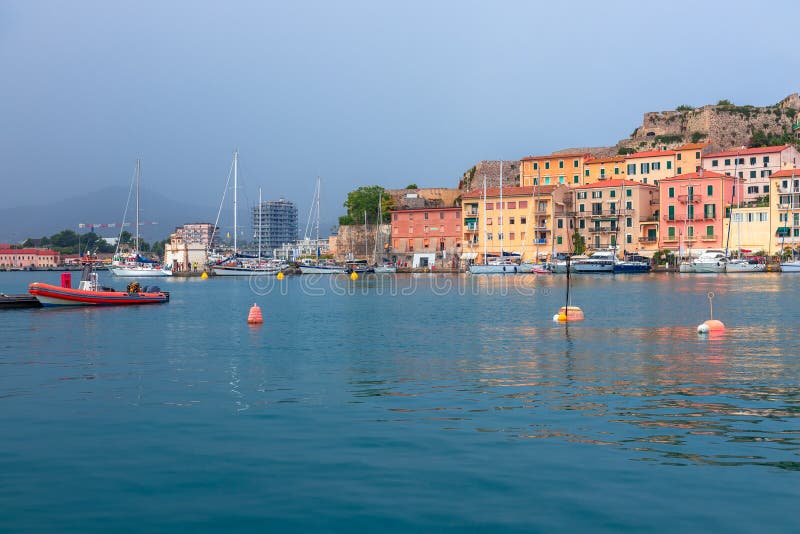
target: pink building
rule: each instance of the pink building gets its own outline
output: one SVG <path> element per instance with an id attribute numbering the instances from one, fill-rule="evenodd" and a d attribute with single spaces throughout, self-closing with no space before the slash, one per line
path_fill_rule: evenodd
<path id="1" fill-rule="evenodd" d="M 0 249 L 0 269 L 12 269 L 49 268 L 55 268 L 59 263 L 59 253 L 51 250 L 37 249 Z"/>
<path id="2" fill-rule="evenodd" d="M 791 145 L 752 148 L 745 148 L 714 153 L 704 154 L 702 160 L 703 169 L 728 175 L 741 180 L 742 184 L 742 201 L 749 202 L 769 195 L 770 175 L 782 169 L 790 168 L 800 165 L 800 152 Z"/>
<path id="3" fill-rule="evenodd" d="M 660 215 L 659 248 L 675 250 L 690 248 L 724 248 L 724 240 L 723 223 L 728 214 L 734 189 L 734 178 L 717 172 L 699 171 L 662 179 L 659 183 Z"/>
<path id="4" fill-rule="evenodd" d="M 462 230 L 461 225 L 461 207 L 442 207 L 440 208 L 422 208 L 395 210 L 391 212 L 391 249 L 388 253 L 392 256 L 396 256 L 398 261 L 407 262 L 413 254 L 426 253 L 435 253 L 440 257 L 443 251 L 447 256 L 461 253 Z"/>

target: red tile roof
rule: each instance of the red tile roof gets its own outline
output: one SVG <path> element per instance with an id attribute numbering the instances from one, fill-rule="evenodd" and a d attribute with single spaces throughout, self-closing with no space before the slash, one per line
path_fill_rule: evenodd
<path id="1" fill-rule="evenodd" d="M 530 197 L 535 194 L 550 194 L 560 186 L 556 185 L 542 185 L 540 186 L 503 187 L 503 197 L 520 196 L 526 196 Z M 480 188 L 471 191 L 462 195 L 462 199 L 471 198 L 482 198 L 484 189 Z M 492 187 L 487 189 L 486 193 L 487 197 L 499 197 L 499 187 Z"/>
<path id="2" fill-rule="evenodd" d="M 720 178 L 732 180 L 734 179 L 733 177 L 723 174 L 717 172 L 705 170 L 701 172 L 695 172 L 683 174 L 666 178 L 660 180 L 660 184 L 666 181 L 697 180 L 707 178 Z"/>
<path id="3" fill-rule="evenodd" d="M 540 156 L 530 156 L 522 158 L 521 157 L 521 161 L 548 160 L 551 159 L 561 159 L 588 158 L 590 154 L 582 154 L 574 153 L 572 154 L 563 154 Z"/>
<path id="4" fill-rule="evenodd" d="M 645 184 L 631 180 L 623 179 L 612 179 L 610 180 L 605 180 L 590 184 L 572 187 L 575 189 L 591 189 L 606 188 L 621 187 L 623 184 L 628 187 L 645 187 L 656 188 L 657 186 L 650 184 Z"/>
<path id="5" fill-rule="evenodd" d="M 698 150 L 710 145 L 710 142 L 699 142 L 697 143 L 688 143 L 678 147 L 674 150 L 680 151 L 687 150 Z"/>
<path id="6" fill-rule="evenodd" d="M 779 146 L 751 148 L 747 148 L 724 151 L 705 155 L 702 157 L 705 159 L 716 158 L 728 156 L 747 155 L 763 154 L 780 152 L 792 146 L 790 145 L 781 145 Z"/>
<path id="7" fill-rule="evenodd" d="M 586 164 L 603 163 L 624 162 L 624 156 L 613 156 L 615 157 L 597 158 L 590 158 L 586 160 Z"/>
<path id="8" fill-rule="evenodd" d="M 800 178 L 800 169 L 795 168 L 793 169 L 783 169 L 776 172 L 771 175 L 771 178 L 778 178 L 793 177 Z"/>
<path id="9" fill-rule="evenodd" d="M 0 254 L 6 255 L 11 254 L 24 254 L 44 256 L 55 255 L 59 254 L 56 251 L 39 249 L 0 249 Z"/>
<path id="10" fill-rule="evenodd" d="M 676 151 L 672 150 L 655 150 L 651 151 L 641 152 L 635 153 L 625 156 L 626 159 L 633 159 L 650 157 L 674 155 Z"/>

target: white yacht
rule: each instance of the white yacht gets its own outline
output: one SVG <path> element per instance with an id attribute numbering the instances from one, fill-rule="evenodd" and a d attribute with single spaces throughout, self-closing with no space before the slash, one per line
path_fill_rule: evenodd
<path id="1" fill-rule="evenodd" d="M 766 264 L 756 259 L 740 258 L 738 259 L 733 259 L 728 262 L 726 266 L 726 272 L 731 273 L 741 273 L 766 272 Z"/>
<path id="2" fill-rule="evenodd" d="M 694 272 L 699 273 L 717 273 L 726 272 L 726 267 L 729 261 L 723 251 L 717 250 L 707 250 L 691 263 L 694 268 Z"/>
<path id="3" fill-rule="evenodd" d="M 598 250 L 586 259 L 576 260 L 571 262 L 573 266 L 573 272 L 580 273 L 613 273 L 615 265 L 618 261 L 614 250 Z"/>

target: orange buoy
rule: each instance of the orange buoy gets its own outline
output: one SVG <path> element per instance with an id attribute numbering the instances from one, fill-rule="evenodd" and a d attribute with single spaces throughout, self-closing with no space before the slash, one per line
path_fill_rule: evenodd
<path id="1" fill-rule="evenodd" d="M 254 303 L 252 307 L 250 308 L 247 320 L 248 324 L 263 324 L 263 319 L 261 310 L 258 305 Z"/>
<path id="2" fill-rule="evenodd" d="M 708 296 L 710 308 L 710 319 L 699 325 L 697 329 L 698 333 L 703 334 L 711 332 L 720 332 L 725 330 L 725 325 L 721 321 L 713 319 L 713 300 L 715 296 L 713 292 L 709 292 Z"/>
<path id="3" fill-rule="evenodd" d="M 557 322 L 571 322 L 580 321 L 584 320 L 584 314 L 580 307 L 576 306 L 570 306 L 566 307 L 561 307 L 558 312 L 558 314 L 553 318 Z"/>

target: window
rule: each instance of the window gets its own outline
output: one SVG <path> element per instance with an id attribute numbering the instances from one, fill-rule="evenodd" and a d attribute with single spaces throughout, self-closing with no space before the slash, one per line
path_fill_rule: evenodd
<path id="1" fill-rule="evenodd" d="M 688 226 L 687 231 L 687 237 L 689 238 L 693 238 L 694 236 L 694 227 L 692 226 Z"/>
<path id="2" fill-rule="evenodd" d="M 585 191 L 581 191 L 577 193 L 577 198 L 580 199 L 585 199 L 587 198 L 587 194 Z M 785 184 L 784 187 L 787 187 Z"/>
<path id="3" fill-rule="evenodd" d="M 672 168 L 672 163 L 671 161 L 667 161 L 666 164 L 666 169 L 669 170 Z"/>
<path id="4" fill-rule="evenodd" d="M 565 183 L 565 176 L 561 175 L 558 177 L 560 185 Z"/>
<path id="5" fill-rule="evenodd" d="M 670 205 L 669 207 L 668 205 L 668 220 L 672 221 L 675 220 L 674 213 L 674 205 Z"/>
<path id="6" fill-rule="evenodd" d="M 602 202 L 597 202 L 599 203 L 592 203 L 592 214 L 595 215 L 601 215 L 602 213 Z"/>
<path id="7" fill-rule="evenodd" d="M 398 215 L 399 214 L 395 213 L 393 215 L 393 221 L 397 221 L 398 219 Z"/>
<path id="8" fill-rule="evenodd" d="M 562 236 L 557 236 L 557 244 L 561 245 L 563 241 Z"/>
<path id="9" fill-rule="evenodd" d="M 510 232 L 509 234 L 509 238 L 510 240 L 514 240 L 515 238 L 515 234 L 514 232 Z"/>
<path id="10" fill-rule="evenodd" d="M 585 210 L 585 204 L 581 203 L 580 205 L 579 203 L 579 212 L 583 213 Z"/>
<path id="11" fill-rule="evenodd" d="M 768 165 L 769 161 L 769 156 L 764 156 L 763 158 L 763 162 L 764 166 Z"/>
<path id="12" fill-rule="evenodd" d="M 503 220 L 502 217 L 498 217 L 497 219 L 497 223 L 498 225 L 502 225 L 503 224 Z"/>
<path id="13" fill-rule="evenodd" d="M 745 158 L 738 158 L 738 164 L 740 165 L 744 165 L 745 163 Z"/>
<path id="14" fill-rule="evenodd" d="M 716 160 L 712 160 L 712 167 L 718 167 L 719 163 L 719 161 L 715 159 Z"/>
<path id="15" fill-rule="evenodd" d="M 627 189 L 626 192 L 626 197 L 632 197 L 632 189 Z"/>
<path id="16" fill-rule="evenodd" d="M 592 198 L 602 198 L 602 191 L 593 191 L 592 194 Z"/>
<path id="17" fill-rule="evenodd" d="M 486 205 L 486 210 L 493 210 L 493 203 L 489 202 L 487 202 Z"/>
<path id="18" fill-rule="evenodd" d="M 424 233 L 428 233 L 429 232 L 429 228 L 426 224 L 423 228 Z"/>
<path id="19" fill-rule="evenodd" d="M 547 202 L 545 201 L 539 201 L 537 211 L 541 211 L 539 212 L 546 211 L 547 209 Z"/>
<path id="20" fill-rule="evenodd" d="M 668 197 L 670 198 L 674 198 L 675 194 L 675 192 L 674 187 L 670 187 L 668 190 Z"/>
<path id="21" fill-rule="evenodd" d="M 629 244 L 633 243 L 632 242 L 632 235 L 630 234 L 626 234 L 626 242 Z"/>
<path id="22" fill-rule="evenodd" d="M 398 239 L 394 239 L 393 242 L 393 247 L 394 249 L 398 249 L 400 245 L 399 246 L 399 241 Z"/>
<path id="23" fill-rule="evenodd" d="M 444 212 L 439 212 L 440 220 L 443 220 L 445 217 Z"/>
<path id="24" fill-rule="evenodd" d="M 759 222 L 767 222 L 768 220 L 768 212 L 759 212 Z"/>
<path id="25" fill-rule="evenodd" d="M 429 214 L 428 212 L 424 212 L 424 220 L 428 220 L 429 218 Z"/>
<path id="26" fill-rule="evenodd" d="M 521 209 L 527 209 L 528 207 L 528 201 L 519 201 L 518 206 Z"/>
<path id="27" fill-rule="evenodd" d="M 701 154 L 698 150 L 696 153 L 695 151 L 695 159 L 699 160 L 700 158 L 701 160 Z"/>
<path id="28" fill-rule="evenodd" d="M 563 169 L 564 167 L 564 162 L 563 160 L 559 160 L 559 169 Z"/>
<path id="29" fill-rule="evenodd" d="M 579 161 L 580 160 L 577 159 L 573 160 L 573 166 L 574 168 L 578 168 L 579 166 Z"/>
<path id="30" fill-rule="evenodd" d="M 525 225 L 527 222 L 526 217 L 522 216 L 524 217 L 520 217 L 520 224 Z"/>
<path id="31" fill-rule="evenodd" d="M 614 169 L 614 174 L 617 175 L 620 173 L 619 167 L 617 166 L 615 166 Z"/>
<path id="32" fill-rule="evenodd" d="M 715 204 L 706 204 L 708 205 L 704 205 L 704 212 L 705 218 L 710 219 L 714 219 L 716 214 L 715 211 Z"/>
<path id="33" fill-rule="evenodd" d="M 650 164 L 648 163 L 641 163 L 640 166 L 640 170 L 641 174 L 648 174 L 650 169 Z"/>
<path id="34" fill-rule="evenodd" d="M 682 159 L 682 155 L 683 154 L 679 153 L 678 152 L 676 160 L 681 161 Z"/>
<path id="35" fill-rule="evenodd" d="M 687 219 L 690 220 L 694 220 L 694 205 L 691 205 L 691 204 L 687 206 Z"/>
<path id="36" fill-rule="evenodd" d="M 557 228 L 561 229 L 562 227 L 563 229 L 563 219 L 558 219 L 557 222 Z"/>
<path id="37" fill-rule="evenodd" d="M 632 226 L 632 218 L 630 217 L 629 216 L 626 220 L 626 227 L 631 228 Z"/>
<path id="38" fill-rule="evenodd" d="M 486 223 L 488 225 L 492 225 L 493 223 L 493 219 L 491 218 L 487 218 Z"/>
<path id="39" fill-rule="evenodd" d="M 763 188 L 762 187 L 764 193 L 769 193 L 769 185 L 764 185 Z"/>
<path id="40" fill-rule="evenodd" d="M 487 233 L 486 237 L 489 241 L 493 240 L 493 234 L 491 233 Z"/>
<path id="41" fill-rule="evenodd" d="M 551 162 L 547 161 L 545 163 L 545 169 L 550 169 L 550 163 Z"/>
<path id="42" fill-rule="evenodd" d="M 634 164 L 628 164 L 627 167 L 627 174 L 630 175 L 635 175 L 636 173 L 636 165 Z"/>
<path id="43" fill-rule="evenodd" d="M 668 227 L 668 236 L 670 239 L 674 239 L 676 235 L 675 228 L 676 227 Z"/>
<path id="44" fill-rule="evenodd" d="M 579 227 L 580 229 L 584 229 L 585 227 L 585 219 L 580 219 L 579 222 Z"/>
<path id="45" fill-rule="evenodd" d="M 428 248 L 430 245 L 430 239 L 424 239 L 423 242 L 423 246 L 424 248 Z"/>
<path id="46" fill-rule="evenodd" d="M 585 176 L 588 177 L 590 176 L 590 171 L 589 169 L 585 169 Z"/>
<path id="47" fill-rule="evenodd" d="M 713 225 L 710 225 L 706 226 L 706 236 L 709 237 L 713 237 L 714 235 L 714 227 Z"/>
<path id="48" fill-rule="evenodd" d="M 677 167 L 676 172 L 679 176 L 682 172 L 682 168 L 681 167 Z"/>
<path id="49" fill-rule="evenodd" d="M 510 225 L 514 225 L 515 223 L 515 217 L 509 217 L 509 223 Z"/>
<path id="50" fill-rule="evenodd" d="M 533 170 L 538 170 L 538 164 L 539 163 L 535 162 L 533 164 Z"/>
<path id="51" fill-rule="evenodd" d="M 709 196 L 713 196 L 713 185 L 708 185 L 707 188 L 707 195 Z"/>
<path id="52" fill-rule="evenodd" d="M 749 177 L 752 178 L 756 178 L 756 171 L 752 170 L 751 172 L 750 170 L 750 174 Z"/>
<path id="53" fill-rule="evenodd" d="M 747 189 L 747 193 L 750 194 L 757 194 L 758 192 L 758 186 L 749 186 Z"/>
<path id="54" fill-rule="evenodd" d="M 750 160 L 750 165 L 755 165 L 756 163 L 756 157 L 751 157 Z"/>
<path id="55" fill-rule="evenodd" d="M 548 176 L 546 177 L 545 178 L 545 184 L 550 184 L 550 177 Z"/>
<path id="56" fill-rule="evenodd" d="M 408 220 L 413 220 L 413 213 L 409 213 L 408 216 Z"/>
<path id="57" fill-rule="evenodd" d="M 579 175 L 574 175 L 573 178 L 573 182 L 574 184 L 578 184 L 579 182 Z"/>
<path id="58" fill-rule="evenodd" d="M 517 206 L 515 201 L 509 201 L 506 207 L 509 209 L 516 209 Z"/>
<path id="59" fill-rule="evenodd" d="M 627 201 L 626 204 L 626 209 L 628 209 L 628 210 L 632 209 L 632 201 Z"/>
<path id="60" fill-rule="evenodd" d="M 616 190 L 612 189 L 610 192 L 610 198 L 615 198 L 616 196 Z"/>
<path id="61" fill-rule="evenodd" d="M 725 159 L 724 161 L 724 165 L 727 166 L 729 166 L 731 164 L 731 160 L 729 159 Z"/>

